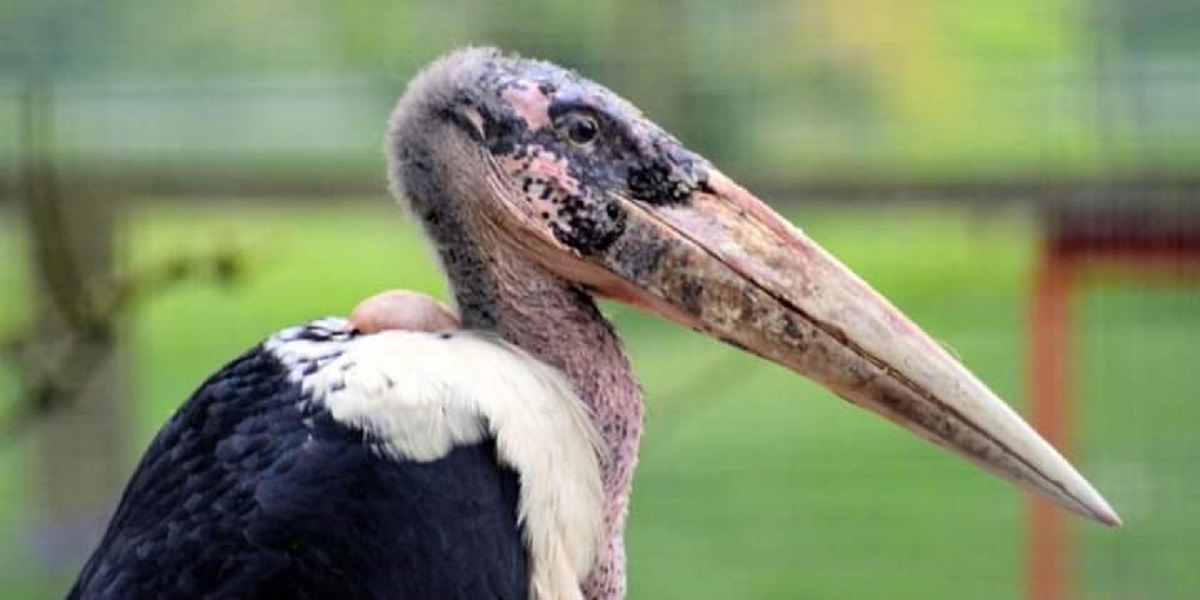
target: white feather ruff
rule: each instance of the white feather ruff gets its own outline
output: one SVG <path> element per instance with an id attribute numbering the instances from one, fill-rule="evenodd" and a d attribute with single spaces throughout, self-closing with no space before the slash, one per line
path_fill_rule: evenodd
<path id="1" fill-rule="evenodd" d="M 358 337 L 315 341 L 301 338 L 295 329 L 279 333 L 266 346 L 281 359 L 307 391 L 311 401 L 325 405 L 337 421 L 372 433 L 392 456 L 404 460 L 431 461 L 446 456 L 455 446 L 470 445 L 493 436 L 500 459 L 518 473 L 520 480 L 519 513 L 531 562 L 531 599 L 581 598 L 580 583 L 587 577 L 602 541 L 601 441 L 583 405 L 561 374 L 521 350 L 493 336 L 474 332 L 439 333 L 388 331 Z M 343 321 L 326 319 L 309 325 L 325 328 L 334 339 L 347 329 Z"/>

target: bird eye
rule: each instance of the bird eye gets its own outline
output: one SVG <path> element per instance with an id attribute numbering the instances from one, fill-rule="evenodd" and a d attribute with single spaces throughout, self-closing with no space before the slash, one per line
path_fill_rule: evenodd
<path id="1" fill-rule="evenodd" d="M 566 117 L 563 124 L 568 138 L 572 143 L 582 146 L 586 146 L 595 140 L 599 133 L 599 125 L 596 119 L 590 116 L 576 113 Z"/>

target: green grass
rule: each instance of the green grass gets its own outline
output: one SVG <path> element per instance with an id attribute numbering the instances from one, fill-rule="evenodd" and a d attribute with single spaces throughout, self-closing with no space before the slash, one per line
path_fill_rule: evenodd
<path id="1" fill-rule="evenodd" d="M 805 380 L 700 336 L 619 306 L 607 305 L 644 380 L 649 417 L 628 535 L 632 598 L 1013 598 L 1022 590 L 1023 497 L 1004 483 L 833 397 Z M 275 328 L 314 316 L 343 312 L 366 294 L 394 285 L 445 295 L 439 274 L 412 228 L 381 199 L 301 211 L 220 208 L 141 212 L 132 218 L 122 236 L 121 262 L 129 268 L 170 255 L 232 243 L 248 247 L 254 269 L 249 283 L 230 289 L 195 282 L 170 292 L 144 308 L 126 326 L 135 420 L 125 444 L 130 467 L 162 421 L 210 371 Z M 1128 527 L 1112 532 L 1075 520 L 1082 581 L 1089 598 L 1177 598 L 1199 587 L 1200 522 L 1188 513 L 1200 495 L 1200 478 L 1189 464 L 1200 452 L 1193 428 L 1200 414 L 1200 372 L 1191 367 L 1200 353 L 1200 298 L 1194 289 L 1149 290 L 1102 286 L 1081 298 L 1079 465 L 1122 511 Z M 794 210 L 791 217 L 945 343 L 1001 395 L 1021 407 L 1024 388 L 1024 310 L 1036 232 L 1026 215 L 988 213 L 985 218 L 941 208 L 912 206 Z M 71 574 L 47 574 L 27 541 L 37 510 L 29 469 L 33 445 L 24 441 L 0 449 L 0 536 L 0 586 L 13 598 L 55 597 Z M 0 247 L 15 259 L 0 269 L 0 284 L 10 291 L 21 288 L 20 238 L 10 223 L 0 222 Z M 24 304 L 14 295 L 0 323 L 11 327 L 24 313 Z M 0 370 L 0 391 L 10 391 L 11 374 Z"/>

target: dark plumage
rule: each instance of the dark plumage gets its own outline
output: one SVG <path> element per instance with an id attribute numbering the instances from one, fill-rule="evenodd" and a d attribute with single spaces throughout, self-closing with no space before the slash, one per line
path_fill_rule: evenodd
<path id="1" fill-rule="evenodd" d="M 514 472 L 498 465 L 493 442 L 456 448 L 442 459 L 427 463 L 403 462 L 381 455 L 372 436 L 336 422 L 325 408 L 311 405 L 281 362 L 261 345 L 239 357 L 203 384 L 160 432 L 141 461 L 100 544 L 67 597 L 72 598 L 496 598 L 527 599 L 526 552 L 516 520 L 518 482 Z M 309 330 L 305 343 L 320 339 L 321 329 Z"/>

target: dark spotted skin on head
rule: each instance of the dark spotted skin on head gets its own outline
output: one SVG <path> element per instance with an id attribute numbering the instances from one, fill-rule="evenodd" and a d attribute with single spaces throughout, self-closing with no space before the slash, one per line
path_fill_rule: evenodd
<path id="1" fill-rule="evenodd" d="M 586 258 L 613 252 L 628 231 L 629 217 L 619 196 L 654 207 L 686 204 L 693 190 L 708 190 L 711 165 L 640 114 L 635 107 L 606 88 L 550 63 L 509 57 L 494 51 L 480 50 L 454 55 L 462 63 L 431 70 L 422 93 L 405 95 L 413 102 L 399 105 L 391 123 L 390 138 L 392 183 L 424 226 L 453 285 L 456 303 L 465 327 L 492 329 L 500 321 L 496 310 L 498 266 L 495 258 L 462 241 L 487 227 L 480 224 L 482 208 L 459 201 L 450 191 L 455 180 L 470 180 L 475 188 L 487 185 L 482 174 L 490 167 L 515 197 L 516 207 L 532 225 L 540 225 L 560 244 Z M 462 138 L 481 161 L 472 173 L 446 173 L 437 166 L 466 160 L 445 155 L 460 146 L 454 135 Z M 587 146 L 572 143 L 563 124 L 581 115 L 596 120 L 599 135 Z M 652 256 L 628 256 L 641 264 L 653 263 Z"/>
<path id="2" fill-rule="evenodd" d="M 704 159 L 685 149 L 677 140 L 643 117 L 634 107 L 610 91 L 555 65 L 497 57 L 479 78 L 477 87 L 501 101 L 463 102 L 480 117 L 480 127 L 470 127 L 530 206 L 530 215 L 546 225 L 558 241 L 588 257 L 610 247 L 625 232 L 626 214 L 614 196 L 621 195 L 656 207 L 686 203 L 693 191 L 706 188 L 710 166 Z M 564 124 L 582 115 L 598 124 L 597 138 L 587 144 L 572 142 Z M 532 110 L 523 112 L 519 102 L 529 102 Z"/>

